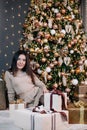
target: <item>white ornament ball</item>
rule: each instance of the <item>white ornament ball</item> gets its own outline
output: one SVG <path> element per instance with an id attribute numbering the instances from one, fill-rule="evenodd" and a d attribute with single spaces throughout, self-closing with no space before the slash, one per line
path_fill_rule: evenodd
<path id="1" fill-rule="evenodd" d="M 49 73 L 51 72 L 51 68 L 50 67 L 46 67 L 46 72 Z"/>
<path id="2" fill-rule="evenodd" d="M 71 81 L 73 85 L 77 85 L 78 84 L 78 80 L 76 79 L 72 79 L 72 81 Z"/>
<path id="3" fill-rule="evenodd" d="M 74 50 L 70 50 L 70 53 L 73 54 L 74 52 Z"/>
<path id="4" fill-rule="evenodd" d="M 72 90 L 70 88 L 66 88 L 65 90 L 66 92 L 70 92 Z"/>
<path id="5" fill-rule="evenodd" d="M 53 29 L 51 30 L 50 31 L 51 35 L 55 35 L 56 31 Z"/>
<path id="6" fill-rule="evenodd" d="M 42 74 L 42 70 L 38 69 L 37 68 L 37 73 L 40 74 Z"/>
<path id="7" fill-rule="evenodd" d="M 58 13 L 60 11 L 58 9 L 54 9 L 54 13 Z"/>
<path id="8" fill-rule="evenodd" d="M 66 32 L 63 28 L 61 31 L 61 33 L 66 34 Z"/>

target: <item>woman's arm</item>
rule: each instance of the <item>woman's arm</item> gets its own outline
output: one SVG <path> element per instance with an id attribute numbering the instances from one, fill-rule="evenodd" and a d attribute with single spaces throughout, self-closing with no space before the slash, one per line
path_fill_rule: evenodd
<path id="1" fill-rule="evenodd" d="M 38 78 L 34 73 L 35 83 L 35 85 L 39 87 L 42 87 L 43 88 L 43 92 L 48 92 L 46 85 L 40 80 Z"/>
<path id="2" fill-rule="evenodd" d="M 6 71 L 5 74 L 5 81 L 7 89 L 8 97 L 9 103 L 14 100 L 15 94 L 15 92 L 12 86 L 13 86 L 12 83 L 11 76 L 10 72 Z"/>

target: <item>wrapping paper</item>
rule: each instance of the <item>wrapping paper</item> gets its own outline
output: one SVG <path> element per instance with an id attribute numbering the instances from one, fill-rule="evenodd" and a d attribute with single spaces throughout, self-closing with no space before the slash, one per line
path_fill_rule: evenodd
<path id="1" fill-rule="evenodd" d="M 28 111 L 24 109 L 20 110 L 15 110 L 13 114 L 12 112 L 12 118 L 13 116 L 12 120 L 13 119 L 15 125 L 22 129 L 27 130 L 33 130 L 32 127 L 32 112 L 30 111 Z"/>
<path id="2" fill-rule="evenodd" d="M 81 100 L 82 101 L 87 102 L 87 85 L 85 84 L 81 84 L 80 86 L 76 87 L 74 95 L 77 100 Z"/>
<path id="3" fill-rule="evenodd" d="M 54 94 L 52 98 L 52 108 L 56 110 L 56 111 L 61 110 L 62 110 L 62 102 L 61 95 Z M 51 93 L 45 93 L 44 96 L 44 105 L 45 109 L 50 110 L 50 99 Z M 63 93 L 65 97 L 65 103 L 67 109 L 67 94 L 65 93 Z"/>
<path id="4" fill-rule="evenodd" d="M 9 109 L 10 111 L 18 109 L 24 109 L 25 108 L 25 104 L 23 103 L 19 103 L 21 104 L 9 104 Z"/>
<path id="5" fill-rule="evenodd" d="M 53 122 L 52 121 L 53 117 L 52 119 L 53 115 L 49 114 L 34 114 L 33 116 L 34 120 L 33 125 L 33 130 L 53 130 L 51 129 L 53 126 Z"/>
<path id="6" fill-rule="evenodd" d="M 53 130 L 51 129 L 52 127 L 52 115 L 50 114 L 42 114 L 35 112 L 33 112 L 29 110 L 16 110 L 13 114 L 13 118 L 15 125 L 19 127 L 20 128 L 24 129 L 25 130 Z"/>
<path id="7" fill-rule="evenodd" d="M 87 124 L 87 108 L 83 107 L 78 108 L 74 107 L 75 108 L 69 108 L 69 124 Z"/>
<path id="8" fill-rule="evenodd" d="M 20 110 L 25 108 L 25 104 L 24 103 L 21 103 L 17 104 L 9 104 L 9 108 L 10 116 L 13 120 L 13 114 L 15 110 L 20 109 Z"/>
<path id="9" fill-rule="evenodd" d="M 75 91 L 76 91 L 77 94 L 83 94 L 87 93 L 87 85 L 85 84 L 81 84 L 81 85 L 77 87 Z"/>
<path id="10" fill-rule="evenodd" d="M 54 113 L 54 123 L 52 124 L 54 124 L 53 128 L 54 126 L 54 130 L 66 130 L 64 129 L 68 128 L 68 111 L 66 110 L 62 110 L 62 112 L 66 113 L 67 117 L 67 120 L 65 120 L 63 116 L 59 113 Z"/>
<path id="11" fill-rule="evenodd" d="M 59 130 L 57 129 L 63 130 L 67 127 L 68 123 L 68 120 L 65 120 L 60 113 L 61 112 L 65 112 L 68 118 L 68 111 L 60 111 L 57 113 L 52 113 L 42 114 L 38 112 L 33 112 L 30 110 L 24 109 L 22 110 L 16 110 L 13 114 L 13 118 L 15 125 L 22 129 L 27 130 Z"/>

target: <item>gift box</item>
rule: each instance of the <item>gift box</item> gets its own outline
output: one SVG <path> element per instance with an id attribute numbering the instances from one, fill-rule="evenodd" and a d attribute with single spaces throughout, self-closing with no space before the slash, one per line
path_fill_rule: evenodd
<path id="1" fill-rule="evenodd" d="M 53 130 L 52 127 L 52 123 L 53 125 L 52 120 L 52 115 L 50 114 L 41 114 L 37 112 L 33 112 L 30 110 L 25 109 L 23 110 L 16 110 L 13 114 L 13 120 L 15 125 L 22 129 L 27 130 Z"/>
<path id="2" fill-rule="evenodd" d="M 53 120 L 53 115 L 49 114 L 37 114 L 33 113 L 33 122 L 34 120 L 33 125 L 33 130 L 52 130 L 53 125 L 52 118 Z"/>
<path id="3" fill-rule="evenodd" d="M 75 93 L 74 95 L 76 100 L 79 101 L 80 100 L 84 102 L 87 102 L 87 94 L 77 94 Z"/>
<path id="4" fill-rule="evenodd" d="M 87 85 L 85 84 L 81 84 L 81 85 L 76 87 L 75 91 L 74 96 L 76 100 L 80 100 L 86 102 L 87 102 Z"/>
<path id="5" fill-rule="evenodd" d="M 20 128 L 26 130 L 59 130 L 57 129 L 63 130 L 67 127 L 68 123 L 68 120 L 66 120 L 62 114 L 63 112 L 63 114 L 65 113 L 68 119 L 68 112 L 69 111 L 60 111 L 56 113 L 49 112 L 45 113 L 42 114 L 41 111 L 34 112 L 28 109 L 24 109 L 22 110 L 16 110 L 13 114 L 13 116 L 14 124 Z"/>
<path id="6" fill-rule="evenodd" d="M 79 94 L 86 94 L 87 92 L 87 85 L 86 84 L 82 84 L 78 86 L 77 86 L 75 90 L 76 93 Z"/>
<path id="7" fill-rule="evenodd" d="M 68 128 L 68 111 L 67 110 L 63 110 L 57 113 L 54 113 L 54 123 L 53 124 L 54 124 L 54 130 L 64 130 Z M 64 112 L 66 114 L 66 117 L 63 116 L 61 113 L 61 112 Z M 67 118 L 66 118 L 67 117 Z"/>
<path id="8" fill-rule="evenodd" d="M 20 128 L 24 130 L 32 130 L 32 112 L 25 109 L 20 109 L 22 110 L 15 110 L 13 114 L 12 112 L 12 118 L 14 122 L 15 125 Z"/>
<path id="9" fill-rule="evenodd" d="M 69 124 L 87 124 L 87 108 L 83 107 L 85 106 L 78 107 L 78 108 L 73 105 L 70 105 L 73 107 L 68 108 L 69 114 Z"/>
<path id="10" fill-rule="evenodd" d="M 20 109 L 24 109 L 25 107 L 25 103 L 22 102 L 21 99 L 20 100 L 14 101 L 13 102 L 9 104 L 9 107 L 10 117 L 13 118 L 13 114 L 15 110 Z"/>
<path id="11" fill-rule="evenodd" d="M 12 111 L 18 109 L 24 109 L 25 108 L 25 104 L 22 99 L 17 99 L 15 102 L 15 100 L 11 102 L 10 102 L 9 106 L 9 110 Z"/>
<path id="12" fill-rule="evenodd" d="M 24 109 L 25 108 L 25 104 L 24 103 L 20 103 L 18 104 L 9 104 L 9 110 L 12 111 L 18 109 Z"/>
<path id="13" fill-rule="evenodd" d="M 61 95 L 58 95 L 58 94 L 52 94 L 51 92 L 50 93 L 44 93 L 44 107 L 45 107 L 45 109 L 50 110 L 52 107 L 54 110 L 58 111 L 58 110 L 62 110 L 62 104 L 63 104 L 62 98 Z M 65 99 L 64 104 L 65 103 L 65 107 L 67 108 L 67 93 L 63 93 Z M 52 96 L 52 97 L 51 97 Z M 52 98 L 52 99 L 51 99 Z"/>

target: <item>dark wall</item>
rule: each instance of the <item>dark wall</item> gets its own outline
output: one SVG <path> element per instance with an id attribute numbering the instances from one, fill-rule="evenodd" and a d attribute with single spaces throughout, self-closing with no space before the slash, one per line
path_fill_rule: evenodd
<path id="1" fill-rule="evenodd" d="M 22 29 L 25 18 L 27 15 L 27 13 L 30 2 L 29 0 L 0 0 L 0 78 L 3 71 L 5 71 L 10 67 L 12 58 L 15 51 L 17 51 L 19 48 L 19 42 L 22 37 L 22 31 L 23 31 Z"/>

